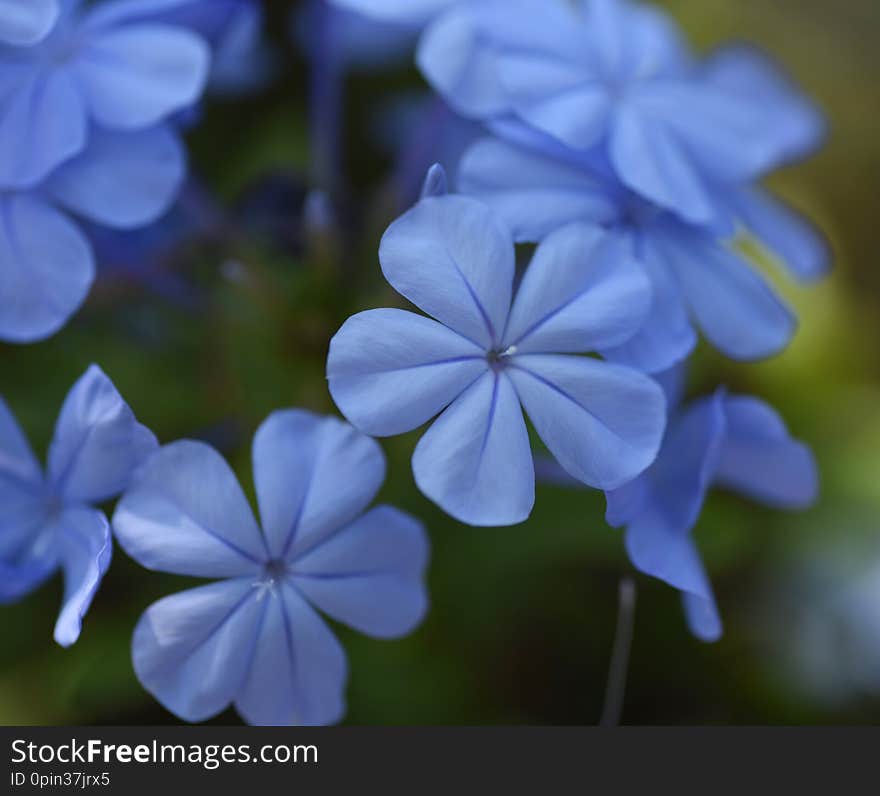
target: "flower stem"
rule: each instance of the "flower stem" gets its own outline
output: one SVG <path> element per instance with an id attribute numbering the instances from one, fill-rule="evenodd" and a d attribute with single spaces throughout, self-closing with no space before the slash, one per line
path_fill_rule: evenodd
<path id="1" fill-rule="evenodd" d="M 600 720 L 600 726 L 607 727 L 619 726 L 622 713 L 633 633 L 636 602 L 636 584 L 631 576 L 624 576 L 619 583 L 618 615 L 602 714 Z"/>

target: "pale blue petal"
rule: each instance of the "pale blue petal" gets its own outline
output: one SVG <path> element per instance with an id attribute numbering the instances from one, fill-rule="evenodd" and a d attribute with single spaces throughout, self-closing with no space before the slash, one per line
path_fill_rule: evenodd
<path id="1" fill-rule="evenodd" d="M 704 182 L 684 148 L 669 130 L 637 107 L 627 107 L 617 112 L 610 143 L 610 154 L 620 179 L 629 187 L 641 195 L 695 223 L 702 223 L 713 220 L 717 210 Z"/>
<path id="2" fill-rule="evenodd" d="M 388 21 L 417 25 L 424 25 L 443 11 L 461 1 L 459 0 L 330 0 L 335 6 L 359 13 L 365 16 Z"/>
<path id="3" fill-rule="evenodd" d="M 702 641 L 709 643 L 717 641 L 723 636 L 723 626 L 717 606 L 714 595 L 711 591 L 707 596 L 701 596 L 687 592 L 682 594 L 682 602 L 688 627 L 692 634 Z"/>
<path id="4" fill-rule="evenodd" d="M 651 485 L 647 473 L 645 473 L 621 487 L 606 492 L 606 522 L 613 527 L 622 527 L 633 521 L 643 510 L 647 501 L 651 496 Z"/>
<path id="5" fill-rule="evenodd" d="M 704 64 L 704 74 L 714 93 L 724 92 L 748 101 L 762 114 L 762 124 L 754 130 L 762 137 L 765 148 L 765 161 L 759 165 L 760 171 L 777 168 L 804 157 L 819 147 L 826 134 L 826 122 L 821 112 L 789 79 L 778 65 L 763 52 L 750 46 L 734 45 L 714 52 Z"/>
<path id="6" fill-rule="evenodd" d="M 26 46 L 35 44 L 46 36 L 58 18 L 59 12 L 58 0 L 0 0 L 0 42 L 16 46 Z"/>
<path id="7" fill-rule="evenodd" d="M 202 38 L 179 27 L 160 24 L 140 24 L 97 30 L 80 51 L 72 66 L 92 114 L 101 125 L 111 128 L 133 130 L 151 126 L 192 105 L 198 100 L 205 86 L 210 64 L 210 51 Z"/>
<path id="8" fill-rule="evenodd" d="M 80 635 L 83 619 L 90 606 L 104 575 L 110 566 L 112 555 L 112 542 L 109 523 L 103 512 L 88 508 L 66 508 L 54 522 L 56 543 L 59 549 L 58 555 L 64 576 L 64 591 L 63 604 L 55 627 L 54 636 L 57 643 L 66 647 L 76 642 Z"/>
<path id="9" fill-rule="evenodd" d="M 264 542 L 251 510 L 235 476 L 223 458 L 211 447 L 203 443 L 183 440 L 164 447 L 146 463 L 118 505 L 113 518 L 113 530 L 122 548 L 141 565 L 149 569 L 198 577 L 231 577 L 260 573 L 268 557 Z"/>
<path id="10" fill-rule="evenodd" d="M 553 233 L 539 245 L 517 293 L 501 348 L 514 347 L 518 353 L 588 353 L 620 345 L 633 337 L 643 324 L 651 304 L 651 285 L 643 269 L 631 256 L 627 241 L 597 226 L 573 223 Z"/>
<path id="11" fill-rule="evenodd" d="M 813 455 L 807 446 L 791 437 L 781 417 L 767 404 L 751 397 L 731 396 L 724 401 L 727 430 L 716 475 L 716 482 L 770 506 L 786 509 L 806 508 L 816 500 L 818 493 L 818 471 Z"/>
<path id="12" fill-rule="evenodd" d="M 797 325 L 795 317 L 763 278 L 734 252 L 697 230 L 682 227 L 654 239 L 666 261 L 673 270 L 693 316 L 709 341 L 724 353 L 735 359 L 753 360 L 771 356 L 781 351 L 791 340 Z"/>
<path id="13" fill-rule="evenodd" d="M 514 248 L 511 235 L 489 208 L 474 200 L 457 196 L 426 198 L 390 225 L 381 242 L 379 256 L 385 276 L 396 290 L 427 313 L 464 336 L 487 348 L 499 343 L 510 305 L 514 272 Z"/>
<path id="14" fill-rule="evenodd" d="M 0 339 L 12 342 L 32 342 L 43 339 L 57 332 L 78 309 L 85 299 L 94 279 L 95 267 L 91 248 L 82 233 L 67 218 L 35 196 L 27 194 L 12 194 L 0 199 Z"/>
<path id="15" fill-rule="evenodd" d="M 610 222 L 617 217 L 617 208 L 608 188 L 595 173 L 574 160 L 551 156 L 541 151 L 533 151 L 496 138 L 484 138 L 470 147 L 463 157 L 459 167 L 458 183 L 461 190 L 488 205 L 499 214 L 512 231 L 517 241 L 537 242 L 562 226 L 575 221 Z"/>
<path id="16" fill-rule="evenodd" d="M 135 471 L 159 447 L 155 437 L 147 428 L 140 424 L 111 381 L 98 366 L 92 365 L 70 390 L 61 409 L 48 457 L 48 480 L 55 492 L 70 501 L 98 503 L 118 495 L 128 486 Z"/>
<path id="17" fill-rule="evenodd" d="M 435 422 L 418 443 L 412 462 L 416 482 L 423 493 L 456 519 L 473 526 L 501 526 L 517 524 L 528 518 L 534 503 L 534 470 L 528 435 L 521 409 L 511 382 L 504 373 L 487 373 L 461 395 Z"/>
<path id="18" fill-rule="evenodd" d="M 434 417 L 488 368 L 485 352 L 469 341 L 429 318 L 397 309 L 382 309 L 364 312 L 349 318 L 331 341 L 327 367 L 330 392 L 343 414 L 359 429 L 374 436 L 390 436 L 415 429 Z"/>
<path id="19" fill-rule="evenodd" d="M 317 415 L 303 410 L 286 410 L 273 413 L 262 423 L 255 436 L 253 446 L 253 471 L 263 528 L 271 556 L 276 559 L 289 559 L 297 555 L 298 551 L 315 544 L 330 533 L 337 531 L 364 511 L 375 497 L 385 478 L 385 458 L 378 443 L 336 418 Z"/>
<path id="20" fill-rule="evenodd" d="M 268 593 L 266 611 L 248 676 L 235 702 L 236 708 L 245 720 L 252 725 L 277 726 L 310 726 L 330 724 L 340 721 L 345 711 L 344 690 L 348 675 L 345 654 L 338 641 L 323 621 L 292 587 L 285 585 L 281 590 Z"/>
<path id="21" fill-rule="evenodd" d="M 86 146 L 88 129 L 86 110 L 79 92 L 71 76 L 64 70 L 41 71 L 35 69 L 32 64 L 4 64 L 12 89 L 3 93 L 2 101 L 3 112 L 0 116 L 0 188 L 22 188 L 36 185 L 59 165 L 81 151 Z"/>
<path id="22" fill-rule="evenodd" d="M 127 229 L 143 226 L 155 221 L 170 208 L 178 193 L 186 174 L 186 156 L 177 135 L 169 128 L 162 126 L 143 131 L 122 133 L 96 130 L 92 132 L 89 144 L 82 154 L 65 164 L 50 177 L 45 188 L 56 200 L 74 213 L 100 224 L 114 228 Z"/>
<path id="23" fill-rule="evenodd" d="M 662 257 L 650 245 L 642 245 L 638 254 L 652 285 L 651 305 L 640 331 L 621 346 L 602 349 L 601 353 L 607 360 L 653 374 L 666 370 L 687 358 L 697 345 L 697 335 L 691 323 L 679 286 Z"/>
<path id="24" fill-rule="evenodd" d="M 291 563 L 295 586 L 311 603 L 334 619 L 374 637 L 393 638 L 407 634 L 421 622 L 427 609 L 428 600 L 424 582 L 424 573 L 428 560 L 428 540 L 423 525 L 411 516 L 389 506 L 378 506 L 340 530 L 317 546 L 306 551 Z"/>
<path id="25" fill-rule="evenodd" d="M 211 584 L 164 598 L 147 609 L 136 626 L 132 642 L 132 660 L 138 680 L 164 707 L 182 719 L 191 722 L 203 721 L 221 712 L 235 700 L 247 678 L 257 638 L 268 604 L 267 598 L 260 599 L 260 593 L 250 577 Z M 275 675 L 270 675 L 270 684 L 275 682 Z"/>
<path id="26" fill-rule="evenodd" d="M 57 561 L 54 556 L 49 558 L 41 556 L 28 556 L 13 563 L 7 563 L 0 559 L 0 605 L 14 603 L 25 597 L 37 589 L 49 578 L 53 575 L 57 568 Z"/>
<path id="27" fill-rule="evenodd" d="M 585 357 L 567 356 L 527 355 L 514 357 L 508 372 L 526 411 L 541 438 L 559 462 L 570 474 L 589 486 L 605 489 L 615 489 L 629 482 L 651 465 L 658 453 L 666 421 L 665 400 L 661 389 L 654 381 L 636 371 Z"/>
<path id="28" fill-rule="evenodd" d="M 727 427 L 724 409 L 724 390 L 719 390 L 711 397 L 694 402 L 671 418 L 661 452 L 655 464 L 648 472 L 651 488 L 651 510 L 661 516 L 666 526 L 686 532 L 690 531 L 696 523 L 716 471 L 724 444 Z"/>
<path id="29" fill-rule="evenodd" d="M 660 579 L 677 589 L 704 599 L 710 599 L 712 591 L 697 549 L 687 531 L 669 526 L 660 515 L 646 511 L 627 527 L 625 538 L 627 552 L 635 567 L 644 573 Z"/>
<path id="30" fill-rule="evenodd" d="M 20 426 L 3 398 L 0 396 L 0 480 L 4 478 L 32 489 L 38 489 L 42 486 L 43 478 L 40 466 Z M 5 501 L 0 500 L 0 506 Z"/>
<path id="31" fill-rule="evenodd" d="M 507 94 L 499 79 L 493 49 L 487 46 L 477 18 L 468 4 L 460 4 L 460 7 L 445 13 L 425 30 L 417 48 L 416 61 L 427 82 L 458 113 L 469 118 L 485 118 L 503 112 L 508 106 Z"/>
<path id="32" fill-rule="evenodd" d="M 776 256 L 777 256 L 796 278 L 809 282 L 819 279 L 827 274 L 831 263 L 831 255 L 828 244 L 818 229 L 812 225 L 808 219 L 767 192 L 757 188 L 746 187 L 738 190 L 730 190 L 728 194 L 734 209 L 747 232 L 753 235 Z"/>

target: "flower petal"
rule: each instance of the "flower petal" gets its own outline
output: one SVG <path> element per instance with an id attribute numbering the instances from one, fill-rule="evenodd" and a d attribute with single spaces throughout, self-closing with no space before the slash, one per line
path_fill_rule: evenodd
<path id="1" fill-rule="evenodd" d="M 412 462 L 416 482 L 423 493 L 456 519 L 474 526 L 500 526 L 516 524 L 528 518 L 534 503 L 534 470 L 527 430 L 515 391 L 507 375 L 489 372 L 483 376 L 456 399 L 435 422 L 418 443 Z"/>
<path id="2" fill-rule="evenodd" d="M 48 479 L 57 493 L 68 500 L 98 503 L 118 495 L 127 487 L 135 470 L 159 447 L 155 437 L 147 428 L 140 424 L 111 381 L 98 366 L 92 365 L 69 391 L 61 410 L 48 456 Z"/>
<path id="3" fill-rule="evenodd" d="M 642 473 L 656 459 L 665 426 L 665 400 L 661 389 L 654 381 L 636 371 L 585 357 L 537 355 L 514 356 L 508 372 L 525 409 L 541 438 L 562 466 L 573 476 L 590 486 L 607 490 L 620 487 Z"/>
<path id="4" fill-rule="evenodd" d="M 697 549 L 687 532 L 669 527 L 659 516 L 646 513 L 627 528 L 625 539 L 627 551 L 634 565 L 641 571 L 666 582 L 683 593 L 686 614 L 691 631 L 704 641 L 716 641 L 721 635 L 722 631 L 713 593 Z"/>
<path id="5" fill-rule="evenodd" d="M 86 110 L 79 92 L 71 76 L 62 70 L 54 70 L 44 73 L 28 63 L 3 65 L 11 89 L 1 91 L 3 112 L 0 116 L 0 188 L 25 188 L 35 186 L 55 168 L 81 151 L 86 145 L 88 132 Z"/>
<path id="6" fill-rule="evenodd" d="M 625 240 L 596 226 L 584 224 L 572 224 L 552 233 L 538 247 L 519 289 L 512 308 L 502 348 L 513 346 L 521 353 L 586 353 L 620 345 L 632 337 L 643 324 L 651 304 L 651 285 L 641 266 L 634 261 Z"/>
<path id="7" fill-rule="evenodd" d="M 413 517 L 389 506 L 378 506 L 357 519 L 322 543 L 306 551 L 293 562 L 296 589 L 311 602 L 333 618 L 374 637 L 391 638 L 405 635 L 420 623 L 427 609 L 427 596 L 423 579 L 428 560 L 428 539 L 422 524 Z"/>
<path id="8" fill-rule="evenodd" d="M 652 374 L 662 372 L 685 360 L 697 345 L 697 335 L 692 325 L 677 282 L 662 257 L 644 241 L 638 252 L 638 259 L 644 263 L 644 269 L 652 285 L 651 307 L 639 332 L 622 345 L 601 350 L 603 357 L 610 361 Z"/>
<path id="9" fill-rule="evenodd" d="M 72 64 L 93 116 L 102 125 L 110 128 L 131 130 L 149 127 L 196 102 L 204 89 L 210 65 L 210 51 L 201 37 L 175 26 L 144 23 L 96 31 Z"/>
<path id="10" fill-rule="evenodd" d="M 806 508 L 814 502 L 817 496 L 819 479 L 815 459 L 807 446 L 791 437 L 782 419 L 771 407 L 755 398 L 731 395 L 724 403 L 727 430 L 716 474 L 716 482 L 773 507 L 789 509 Z"/>
<path id="11" fill-rule="evenodd" d="M 582 163 L 560 157 L 551 157 L 549 152 L 535 151 L 495 138 L 484 138 L 472 145 L 463 156 L 459 168 L 458 183 L 461 190 L 486 204 L 496 211 L 511 229 L 517 241 L 537 242 L 567 223 L 578 221 L 606 223 L 614 219 L 617 212 L 606 185 Z"/>
<path id="12" fill-rule="evenodd" d="M 424 25 L 444 10 L 459 2 L 459 0 L 332 0 L 334 5 L 356 12 L 365 16 L 378 19 L 415 25 Z"/>
<path id="13" fill-rule="evenodd" d="M 336 418 L 323 417 L 301 409 L 274 412 L 258 429 L 253 444 L 254 477 L 264 531 L 272 558 L 287 559 L 305 546 L 312 546 L 330 533 L 338 530 L 363 512 L 376 495 L 385 478 L 385 458 L 378 443 Z"/>
<path id="14" fill-rule="evenodd" d="M 266 612 L 248 676 L 235 702 L 237 710 L 249 724 L 275 726 L 332 724 L 341 719 L 345 711 L 344 690 L 347 679 L 347 660 L 338 641 L 326 625 L 292 587 L 286 585 L 281 592 L 273 591 L 267 595 Z"/>
<path id="15" fill-rule="evenodd" d="M 390 225 L 381 242 L 379 255 L 385 277 L 399 293 L 444 324 L 486 349 L 500 341 L 509 310 L 514 272 L 514 248 L 511 236 L 489 208 L 474 200 L 458 196 L 426 198 Z"/>
<path id="16" fill-rule="evenodd" d="M 343 414 L 359 429 L 374 436 L 388 436 L 406 432 L 422 425 L 436 415 L 452 401 L 488 367 L 483 350 L 435 321 L 413 313 L 394 309 L 381 309 L 361 313 L 348 319 L 331 341 L 327 367 L 330 392 Z"/>
<path id="17" fill-rule="evenodd" d="M 0 481 L 5 479 L 37 490 L 42 486 L 43 478 L 40 466 L 20 426 L 5 401 L 0 396 Z M 0 506 L 5 502 L 0 500 Z"/>
<path id="18" fill-rule="evenodd" d="M 255 651 L 256 640 L 268 605 L 268 598 L 258 599 L 260 593 L 249 577 L 215 583 L 167 597 L 149 607 L 137 623 L 132 642 L 132 660 L 139 681 L 162 705 L 179 717 L 190 722 L 203 721 L 224 710 L 239 695 Z"/>
<path id="19" fill-rule="evenodd" d="M 508 108 L 507 94 L 499 79 L 496 67 L 494 50 L 486 46 L 478 17 L 474 9 L 464 2 L 456 8 L 440 16 L 423 34 L 417 47 L 416 62 L 429 85 L 458 113 L 467 118 L 482 119 L 501 113 Z"/>
<path id="20" fill-rule="evenodd" d="M 203 443 L 183 440 L 166 446 L 150 458 L 118 505 L 113 518 L 113 529 L 122 548 L 139 563 L 149 569 L 198 577 L 232 577 L 259 573 L 268 556 L 264 542 L 250 508 L 235 476 L 223 458 L 211 447 Z"/>
<path id="21" fill-rule="evenodd" d="M 830 267 L 831 255 L 829 245 L 820 232 L 805 217 L 770 194 L 760 189 L 748 187 L 737 191 L 730 191 L 727 195 L 733 199 L 735 210 L 746 230 L 777 256 L 796 278 L 808 282 L 814 281 L 826 275 Z"/>
<path id="22" fill-rule="evenodd" d="M 82 233 L 65 216 L 31 194 L 12 194 L 0 199 L 0 339 L 15 342 L 32 342 L 43 339 L 57 332 L 79 308 L 90 290 L 95 274 L 95 267 L 91 248 Z"/>
<path id="23" fill-rule="evenodd" d="M 186 157 L 178 138 L 168 127 L 159 127 L 132 133 L 93 131 L 87 148 L 82 154 L 65 164 L 50 177 L 45 189 L 71 211 L 98 223 L 115 228 L 128 229 L 145 225 L 157 219 L 168 210 L 176 197 L 185 177 Z"/>
<path id="24" fill-rule="evenodd" d="M 0 42 L 16 46 L 25 46 L 32 45 L 44 38 L 55 23 L 59 14 L 58 0 L 4 0 L 0 0 Z"/>
<path id="25" fill-rule="evenodd" d="M 673 270 L 690 309 L 707 338 L 724 353 L 735 359 L 748 360 L 760 359 L 778 353 L 788 344 L 796 328 L 796 319 L 762 277 L 736 254 L 699 231 L 681 226 L 655 238 L 665 260 Z"/>
<path id="26" fill-rule="evenodd" d="M 111 562 L 112 554 L 112 542 L 109 523 L 103 512 L 87 508 L 68 508 L 55 520 L 56 543 L 59 547 L 59 557 L 64 575 L 64 591 L 63 604 L 55 628 L 54 636 L 57 643 L 66 647 L 76 642 L 80 635 L 83 619 Z"/>
<path id="27" fill-rule="evenodd" d="M 634 191 L 694 223 L 703 223 L 714 220 L 717 210 L 701 177 L 690 161 L 685 150 L 670 131 L 637 107 L 625 107 L 616 114 L 610 145 L 611 158 L 622 181 Z"/>

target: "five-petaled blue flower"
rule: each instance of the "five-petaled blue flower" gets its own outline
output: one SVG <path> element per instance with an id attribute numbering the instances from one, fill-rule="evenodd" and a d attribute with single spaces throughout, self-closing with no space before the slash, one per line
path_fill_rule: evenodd
<path id="1" fill-rule="evenodd" d="M 823 120 L 808 102 L 792 91 L 781 91 L 784 80 L 761 58 L 711 59 L 704 64 L 693 57 L 665 13 L 632 0 L 517 0 L 512 3 L 478 3 L 483 34 L 462 43 L 439 36 L 436 47 L 422 47 L 419 64 L 436 89 L 453 105 L 462 88 L 445 76 L 468 52 L 468 62 L 490 63 L 494 80 L 482 80 L 482 87 L 494 86 L 495 101 L 473 115 L 488 122 L 511 113 L 533 128 L 578 151 L 603 150 L 622 183 L 645 198 L 697 224 L 713 221 L 717 214 L 711 183 L 742 183 L 762 176 L 782 161 L 797 157 L 814 146 L 823 129 Z M 765 85 L 758 92 L 741 90 L 743 81 Z"/>
<path id="2" fill-rule="evenodd" d="M 59 0 L 0 0 L 0 44 L 23 46 L 35 44 L 47 35 L 56 21 L 60 12 Z"/>
<path id="3" fill-rule="evenodd" d="M 643 273 L 612 238 L 596 227 L 576 224 L 563 228 L 542 241 L 513 301 L 515 254 L 511 234 L 488 207 L 472 199 L 455 196 L 428 196 L 390 226 L 382 241 L 379 254 L 384 275 L 398 292 L 436 320 L 399 309 L 371 310 L 351 317 L 331 341 L 327 369 L 330 391 L 341 410 L 356 427 L 373 436 L 395 435 L 415 429 L 443 412 L 421 439 L 413 456 L 413 471 L 419 488 L 453 517 L 473 525 L 506 525 L 525 521 L 533 508 L 535 479 L 529 438 L 521 407 L 526 410 L 540 437 L 566 470 L 586 484 L 605 489 L 621 486 L 648 467 L 656 456 L 665 423 L 665 402 L 659 385 L 634 370 L 579 355 L 622 344 L 641 327 L 650 304 L 650 287 Z"/>
<path id="4" fill-rule="evenodd" d="M 296 409 L 272 414 L 257 431 L 253 447 L 254 480 L 262 522 L 262 533 L 231 470 L 215 450 L 202 442 L 181 441 L 164 447 L 146 464 L 120 502 L 113 519 L 113 530 L 126 552 L 147 568 L 178 574 L 223 580 L 163 599 L 148 608 L 135 629 L 132 651 L 135 670 L 142 684 L 167 708 L 187 721 L 203 721 L 233 704 L 248 723 L 266 725 L 315 725 L 335 722 L 343 716 L 347 662 L 340 644 L 311 606 L 373 637 L 398 637 L 412 630 L 423 617 L 427 602 L 422 580 L 429 550 L 426 535 L 419 521 L 389 506 L 378 506 L 364 513 L 384 480 L 385 464 L 379 444 L 340 421 Z"/>
<path id="5" fill-rule="evenodd" d="M 560 227 L 576 220 L 598 223 L 621 238 L 646 271 L 654 289 L 651 310 L 641 333 L 616 350 L 604 352 L 610 359 L 651 372 L 663 371 L 688 356 L 696 343 L 692 320 L 718 349 L 735 359 L 752 360 L 775 354 L 788 344 L 797 326 L 793 315 L 743 253 L 730 244 L 740 229 L 746 229 L 782 260 L 798 279 L 809 281 L 824 275 L 828 261 L 825 242 L 806 220 L 757 187 L 728 185 L 713 192 L 714 202 L 726 221 L 712 224 L 693 224 L 640 196 L 622 184 L 604 159 L 595 153 L 579 153 L 516 122 L 502 125 L 503 137 L 483 139 L 472 146 L 460 164 L 459 189 L 492 206 L 509 225 L 518 241 L 540 241 Z"/>
<path id="6" fill-rule="evenodd" d="M 104 513 L 93 506 L 115 497 L 126 488 L 134 470 L 159 447 L 152 433 L 138 422 L 109 379 L 98 367 L 92 365 L 72 388 L 63 405 L 48 456 L 48 466 L 44 474 L 6 404 L 0 398 L 0 602 L 9 603 L 21 599 L 59 570 L 63 571 L 65 584 L 63 604 L 55 629 L 55 641 L 65 646 L 73 644 L 80 635 L 82 620 L 110 563 L 112 548 L 110 525 Z"/>
<path id="7" fill-rule="evenodd" d="M 674 408 L 661 452 L 653 466 L 631 484 L 607 494 L 608 503 L 607 520 L 612 526 L 626 526 L 625 543 L 632 562 L 639 570 L 664 581 L 681 591 L 688 626 L 697 637 L 710 642 L 719 638 L 723 629 L 713 593 L 691 533 L 698 520 L 708 491 L 713 486 L 724 487 L 776 508 L 793 509 L 806 508 L 816 499 L 818 479 L 814 457 L 805 445 L 791 438 L 781 418 L 770 406 L 753 397 L 729 395 L 723 390 L 681 408 Z"/>
<path id="8" fill-rule="evenodd" d="M 49 35 L 33 47 L 0 49 L 0 174 L 0 188 L 25 188 L 35 186 L 60 165 L 85 149 L 94 130 L 131 131 L 152 127 L 195 102 L 203 90 L 210 62 L 210 49 L 201 37 L 180 26 L 128 18 L 138 5 L 114 0 L 83 8 L 81 0 L 66 0 L 62 5 L 62 13 Z"/>

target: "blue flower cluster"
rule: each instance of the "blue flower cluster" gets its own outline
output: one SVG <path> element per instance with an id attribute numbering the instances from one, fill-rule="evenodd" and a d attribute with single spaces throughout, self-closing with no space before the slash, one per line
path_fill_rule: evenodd
<path id="1" fill-rule="evenodd" d="M 719 637 L 722 623 L 692 534 L 710 486 L 724 486 L 778 508 L 802 508 L 813 502 L 818 480 L 813 456 L 766 403 L 724 392 L 683 405 L 682 375 L 700 331 L 720 352 L 744 361 L 782 351 L 794 334 L 796 319 L 737 245 L 744 234 L 755 238 L 803 280 L 821 277 L 829 259 L 822 239 L 805 220 L 758 186 L 761 177 L 816 148 L 824 131 L 821 116 L 761 54 L 740 47 L 697 60 L 666 16 L 650 6 L 622 0 L 336 0 L 335 4 L 421 33 L 416 61 L 445 104 L 481 126 L 482 136 L 463 156 L 454 195 L 440 166 L 430 169 L 419 201 L 386 229 L 378 255 L 389 285 L 419 310 L 373 309 L 349 318 L 330 342 L 326 373 L 331 395 L 349 423 L 293 409 L 274 413 L 258 428 L 252 453 L 259 522 L 226 461 L 208 444 L 183 440 L 160 448 L 100 369 L 91 366 L 64 401 L 44 473 L 5 403 L 0 400 L 0 602 L 16 601 L 62 570 L 66 593 L 54 636 L 63 646 L 73 643 L 111 559 L 111 530 L 127 554 L 148 569 L 215 581 L 161 600 L 147 609 L 134 631 L 132 657 L 139 681 L 167 708 L 187 721 L 203 721 L 232 705 L 253 724 L 325 724 L 343 716 L 346 654 L 317 611 L 371 636 L 388 639 L 409 633 L 425 616 L 428 539 L 419 520 L 386 505 L 369 508 L 385 478 L 384 456 L 374 437 L 400 435 L 431 423 L 416 446 L 411 465 L 418 488 L 452 517 L 476 527 L 523 523 L 534 509 L 536 470 L 528 421 L 557 463 L 556 477 L 606 492 L 609 524 L 623 528 L 633 566 L 681 590 L 690 628 L 705 641 Z M 209 82 L 232 90 L 242 85 L 236 59 L 258 52 L 259 7 L 243 0 L 0 1 L 0 338 L 24 343 L 56 332 L 85 299 L 94 277 L 92 247 L 77 219 L 120 230 L 143 226 L 167 210 L 186 174 L 178 130 Z M 518 243 L 536 243 L 529 265 L 517 269 Z M 111 522 L 98 506 L 120 497 Z"/>
<path id="2" fill-rule="evenodd" d="M 451 514 L 474 525 L 523 521 L 532 509 L 534 476 L 529 440 L 518 405 L 523 404 L 539 436 L 569 477 L 609 493 L 609 522 L 627 526 L 627 546 L 635 566 L 685 591 L 691 627 L 703 638 L 721 632 L 707 580 L 689 537 L 709 485 L 715 481 L 762 495 L 757 480 L 773 473 L 762 497 L 784 506 L 806 506 L 815 496 L 816 473 L 807 451 L 789 439 L 780 420 L 763 403 L 721 395 L 669 417 L 645 373 L 663 380 L 692 354 L 699 330 L 717 349 L 737 360 L 755 360 L 778 353 L 792 340 L 797 320 L 738 245 L 748 235 L 804 282 L 823 276 L 829 262 L 825 242 L 806 220 L 757 185 L 769 172 L 815 150 L 824 135 L 824 119 L 764 55 L 744 47 L 727 48 L 702 61 L 691 52 L 670 19 L 654 7 L 629 0 L 333 0 L 338 5 L 378 19 L 422 27 L 416 60 L 426 78 L 452 109 L 482 124 L 486 134 L 465 152 L 457 172 L 461 197 L 427 197 L 390 227 L 379 250 L 383 272 L 396 290 L 440 323 L 396 309 L 364 313 L 349 320 L 330 344 L 328 383 L 339 408 L 358 427 L 376 436 L 405 432 L 442 413 L 417 446 L 412 465 L 418 487 Z M 539 244 L 511 309 L 512 242 Z M 605 363 L 573 355 L 597 352 Z"/>
<path id="3" fill-rule="evenodd" d="M 77 219 L 123 231 L 147 225 L 169 209 L 184 179 L 187 160 L 177 132 L 184 113 L 199 101 L 211 71 L 212 49 L 221 54 L 252 4 L 243 0 L 154 0 L 110 0 L 90 5 L 80 0 L 9 0 L 0 4 L 0 303 L 0 340 L 31 343 L 56 333 L 79 308 L 89 292 L 96 273 L 91 243 Z"/>

